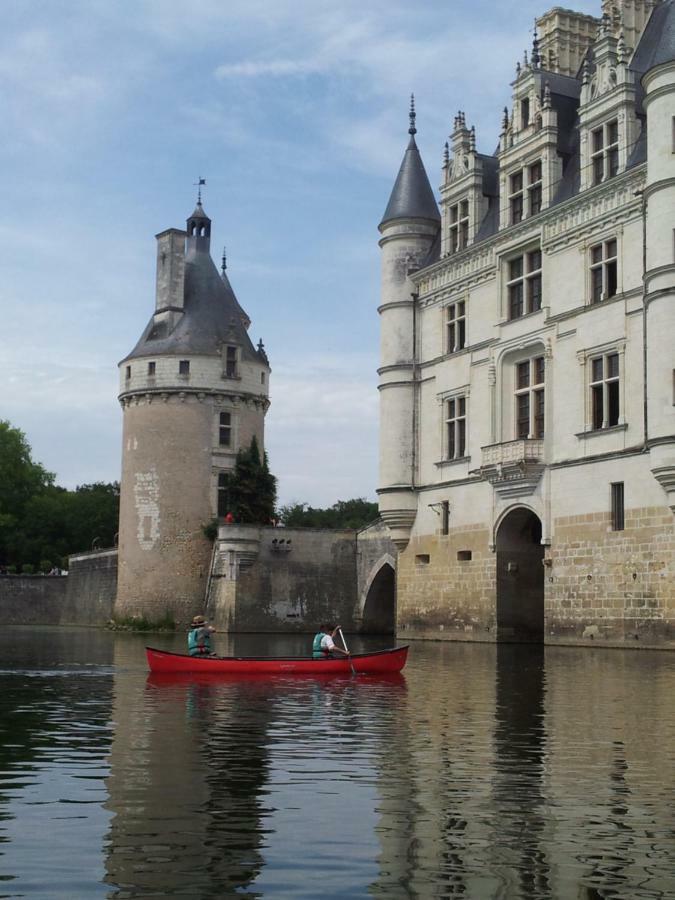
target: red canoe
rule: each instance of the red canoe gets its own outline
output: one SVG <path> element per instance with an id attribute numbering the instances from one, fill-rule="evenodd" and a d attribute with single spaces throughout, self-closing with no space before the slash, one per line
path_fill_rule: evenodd
<path id="1" fill-rule="evenodd" d="M 396 648 L 363 654 L 354 654 L 349 658 L 314 659 L 306 657 L 193 657 L 146 647 L 147 660 L 152 673 L 167 673 L 240 674 L 284 675 L 327 674 L 333 675 L 346 674 L 382 674 L 400 672 L 407 661 L 408 645 Z"/>

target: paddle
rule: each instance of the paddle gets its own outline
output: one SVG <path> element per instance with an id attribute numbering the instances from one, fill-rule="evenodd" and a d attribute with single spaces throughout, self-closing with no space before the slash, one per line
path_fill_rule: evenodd
<path id="1" fill-rule="evenodd" d="M 349 652 L 341 627 L 338 627 L 338 631 L 345 650 L 348 654 Z M 350 656 L 348 656 L 349 661 L 352 674 L 355 675 L 357 674 Z"/>

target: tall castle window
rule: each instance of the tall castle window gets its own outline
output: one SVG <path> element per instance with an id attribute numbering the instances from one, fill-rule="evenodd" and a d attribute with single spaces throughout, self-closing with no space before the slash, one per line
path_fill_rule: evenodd
<path id="1" fill-rule="evenodd" d="M 232 438 L 232 418 L 230 413 L 226 412 L 221 412 L 219 416 L 219 445 L 221 446 L 230 447 Z"/>
<path id="2" fill-rule="evenodd" d="M 617 292 L 617 242 L 614 238 L 591 247 L 591 303 L 597 303 L 615 296 Z"/>
<path id="3" fill-rule="evenodd" d="M 515 226 L 525 218 L 535 215 L 541 211 L 543 194 L 542 162 L 538 160 L 528 166 L 510 175 L 508 183 L 509 191 L 509 204 L 510 224 Z"/>
<path id="4" fill-rule="evenodd" d="M 545 392 L 545 360 L 542 355 L 516 364 L 515 396 L 516 410 L 516 438 L 521 439 L 542 439 L 544 434 Z"/>
<path id="5" fill-rule="evenodd" d="M 469 205 L 468 200 L 463 200 L 450 208 L 450 225 L 449 229 L 450 243 L 450 249 L 453 253 L 465 248 L 468 246 L 469 232 Z"/>
<path id="6" fill-rule="evenodd" d="M 447 308 L 447 353 L 457 352 L 466 346 L 466 327 L 465 304 L 464 300 L 450 304 Z"/>
<path id="7" fill-rule="evenodd" d="M 190 360 L 179 360 L 179 375 L 184 376 L 189 376 L 190 372 Z"/>
<path id="8" fill-rule="evenodd" d="M 597 185 L 618 173 L 619 165 L 619 141 L 618 120 L 613 120 L 592 131 L 591 136 L 591 162 L 593 174 L 593 185 Z"/>
<path id="9" fill-rule="evenodd" d="M 619 353 L 608 353 L 591 359 L 591 379 L 590 384 L 592 425 L 593 431 L 619 425 L 620 404 Z"/>
<path id="10" fill-rule="evenodd" d="M 149 361 L 148 364 L 148 371 L 147 373 L 149 377 L 151 377 L 155 376 L 156 372 L 156 365 L 155 361 Z"/>
<path id="11" fill-rule="evenodd" d="M 460 396 L 447 400 L 446 405 L 446 411 L 447 459 L 457 459 L 466 456 L 466 396 Z"/>
<path id="12" fill-rule="evenodd" d="M 542 297 L 542 259 L 541 250 L 536 249 L 510 260 L 508 264 L 508 275 L 507 286 L 509 319 L 514 319 L 541 309 Z"/>
<path id="13" fill-rule="evenodd" d="M 229 501 L 228 478 L 227 473 L 221 472 L 218 476 L 217 505 L 217 516 L 222 517 L 226 516 L 229 510 Z"/>

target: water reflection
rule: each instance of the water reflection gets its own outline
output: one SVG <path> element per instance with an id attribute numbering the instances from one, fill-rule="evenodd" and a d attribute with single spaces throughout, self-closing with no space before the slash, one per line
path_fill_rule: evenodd
<path id="1" fill-rule="evenodd" d="M 75 900 L 170 897 L 392 898 L 618 898 L 634 900 L 675 897 L 672 863 L 675 853 L 675 655 L 508 646 L 414 644 L 404 676 L 389 678 L 208 678 L 149 676 L 140 636 L 32 630 L 0 634 L 0 895 Z M 219 641 L 221 652 L 299 652 L 301 640 L 248 639 Z M 159 640 L 169 649 L 182 647 L 181 636 Z"/>

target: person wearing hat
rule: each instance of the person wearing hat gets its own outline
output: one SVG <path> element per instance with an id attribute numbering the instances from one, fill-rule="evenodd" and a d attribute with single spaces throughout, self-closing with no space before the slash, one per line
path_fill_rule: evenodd
<path id="1" fill-rule="evenodd" d="M 210 636 L 215 630 L 202 615 L 198 615 L 193 618 L 188 635 L 188 651 L 190 656 L 215 656 L 216 654 L 212 652 Z"/>

